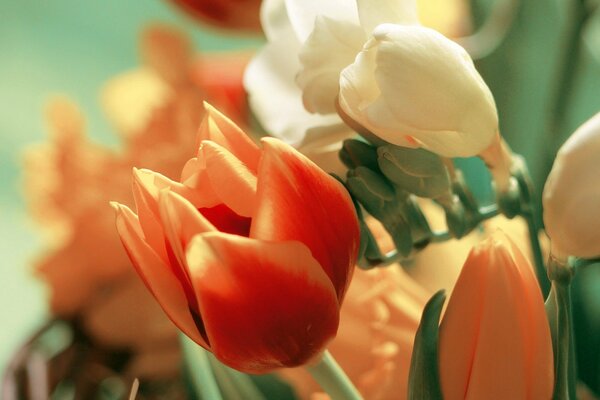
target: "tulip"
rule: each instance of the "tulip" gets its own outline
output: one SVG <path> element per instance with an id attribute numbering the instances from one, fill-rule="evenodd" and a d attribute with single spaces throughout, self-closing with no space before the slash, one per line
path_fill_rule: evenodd
<path id="1" fill-rule="evenodd" d="M 507 236 L 496 234 L 474 248 L 465 263 L 451 297 L 440 327 L 439 346 L 439 361 L 441 388 L 445 399 L 550 399 L 553 392 L 553 356 L 550 330 L 540 290 L 531 265 L 514 243 Z"/>
<path id="2" fill-rule="evenodd" d="M 169 0 L 193 17 L 201 21 L 221 28 L 236 29 L 251 31 L 260 31 L 259 11 L 262 0 Z"/>
<path id="3" fill-rule="evenodd" d="M 569 255 L 584 258 L 592 258 L 600 256 L 600 241 L 598 235 L 600 228 L 600 188 L 597 183 L 600 175 L 600 166 L 597 161 L 600 153 L 600 112 L 576 130 L 573 134 L 564 144 L 559 151 L 545 185 L 543 193 L 544 221 L 547 233 L 551 240 L 552 253 L 559 257 Z"/>
<path id="4" fill-rule="evenodd" d="M 336 333 L 339 320 L 339 309 L 349 284 L 358 250 L 359 238 L 358 222 L 352 201 L 342 185 L 288 145 L 271 138 L 263 139 L 261 150 L 236 125 L 209 105 L 198 137 L 198 154 L 183 168 L 181 182 L 172 181 L 162 175 L 146 170 L 135 170 L 133 188 L 138 215 L 125 206 L 117 205 L 117 228 L 124 246 L 135 268 L 171 320 L 190 338 L 213 353 L 223 363 L 244 372 L 263 373 L 277 368 L 302 365 L 318 357 Z"/>

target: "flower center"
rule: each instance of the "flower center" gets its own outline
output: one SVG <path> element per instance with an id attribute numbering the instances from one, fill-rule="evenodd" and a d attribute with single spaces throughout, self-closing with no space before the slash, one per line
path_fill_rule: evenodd
<path id="1" fill-rule="evenodd" d="M 220 231 L 223 232 L 248 237 L 250 232 L 251 218 L 240 216 L 224 204 L 216 205 L 218 206 L 197 209 L 198 211 Z"/>

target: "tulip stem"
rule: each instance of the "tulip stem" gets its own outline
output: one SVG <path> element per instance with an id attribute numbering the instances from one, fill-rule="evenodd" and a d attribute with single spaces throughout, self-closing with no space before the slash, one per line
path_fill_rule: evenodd
<path id="1" fill-rule="evenodd" d="M 548 263 L 548 275 L 552 282 L 550 294 L 546 303 L 546 308 L 552 336 L 554 354 L 555 374 L 554 400 L 571 400 L 576 398 L 575 389 L 576 380 L 572 318 L 570 284 L 575 271 L 572 265 L 565 260 L 559 260 L 551 254 Z"/>
<path id="2" fill-rule="evenodd" d="M 356 388 L 342 369 L 328 351 L 325 351 L 321 360 L 314 366 L 307 367 L 307 370 L 331 398 L 333 400 L 362 400 L 362 397 Z"/>
<path id="3" fill-rule="evenodd" d="M 196 393 L 202 400 L 222 400 L 223 398 L 215 378 L 208 356 L 207 351 L 203 348 L 184 335 L 180 335 L 180 339 L 182 344 L 184 356 L 189 370 L 189 374 Z"/>
<path id="4" fill-rule="evenodd" d="M 540 229 L 536 219 L 535 199 L 533 185 L 524 159 L 520 156 L 515 158 L 516 161 L 514 174 L 518 184 L 521 200 L 521 209 L 519 214 L 525 219 L 528 227 L 531 248 L 533 255 L 536 274 L 544 299 L 550 291 L 550 282 L 546 273 L 546 268 L 543 257 L 539 240 L 539 233 Z"/>

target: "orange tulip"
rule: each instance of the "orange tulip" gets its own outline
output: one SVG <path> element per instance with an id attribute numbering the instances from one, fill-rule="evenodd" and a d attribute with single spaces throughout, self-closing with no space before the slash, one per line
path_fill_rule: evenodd
<path id="1" fill-rule="evenodd" d="M 358 224 L 353 204 L 343 186 L 291 147 L 276 139 L 263 139 L 261 150 L 236 125 L 209 105 L 200 129 L 197 156 L 189 161 L 183 169 L 181 183 L 148 170 L 135 170 L 133 188 L 137 209 L 137 215 L 124 205 L 117 205 L 117 226 L 121 239 L 136 270 L 173 322 L 196 343 L 211 351 L 225 364 L 244 372 L 261 373 L 281 367 L 299 366 L 318 356 L 337 332 L 340 306 L 349 284 L 359 245 Z"/>
<path id="2" fill-rule="evenodd" d="M 261 0 L 169 0 L 192 16 L 203 22 L 223 28 L 237 29 L 253 31 L 260 31 L 260 23 L 259 16 L 260 12 Z"/>
<path id="3" fill-rule="evenodd" d="M 441 387 L 445 399 L 550 399 L 553 391 L 553 357 L 550 331 L 540 290 L 531 265 L 514 243 L 504 235 L 496 234 L 475 247 L 471 252 L 464 266 L 451 297 L 440 327 L 439 357 Z"/>

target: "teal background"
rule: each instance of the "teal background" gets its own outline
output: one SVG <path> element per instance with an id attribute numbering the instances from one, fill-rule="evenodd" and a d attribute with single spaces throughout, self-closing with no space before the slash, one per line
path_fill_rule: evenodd
<path id="1" fill-rule="evenodd" d="M 31 262 L 41 249 L 42 244 L 34 223 L 28 219 L 20 189 L 21 170 L 20 161 L 21 152 L 26 144 L 45 140 L 45 129 L 42 118 L 43 105 L 51 94 L 66 93 L 80 105 L 87 119 L 89 133 L 94 139 L 111 144 L 117 143 L 100 109 L 98 98 L 101 85 L 112 76 L 138 65 L 137 41 L 139 30 L 149 21 L 171 22 L 190 33 L 198 50 L 208 51 L 258 47 L 261 41 L 259 37 L 242 37 L 204 28 L 164 2 L 157 0 L 51 0 L 0 0 L 0 340 L 0 373 L 4 370 L 8 357 L 27 336 L 41 324 L 47 313 L 42 287 L 30 275 Z"/>

